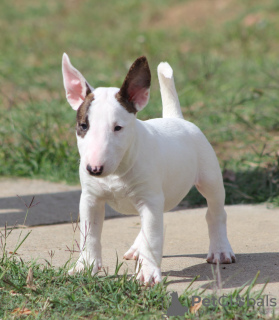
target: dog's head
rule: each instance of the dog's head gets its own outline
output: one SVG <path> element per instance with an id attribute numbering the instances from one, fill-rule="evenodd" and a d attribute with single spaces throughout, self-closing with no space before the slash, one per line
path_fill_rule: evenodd
<path id="1" fill-rule="evenodd" d="M 68 56 L 64 53 L 62 61 L 62 69 L 64 85 L 67 99 L 72 108 L 77 111 L 77 117 L 76 131 L 79 151 L 81 159 L 81 165 L 90 175 L 104 177 L 116 171 L 133 140 L 135 125 L 136 113 L 144 108 L 148 102 L 151 76 L 147 60 L 145 57 L 141 57 L 136 60 L 130 68 L 121 88 L 101 88 L 93 89 L 79 71 L 72 66 Z"/>

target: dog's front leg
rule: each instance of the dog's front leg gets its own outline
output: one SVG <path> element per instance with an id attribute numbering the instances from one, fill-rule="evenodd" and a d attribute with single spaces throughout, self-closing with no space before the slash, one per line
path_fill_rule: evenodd
<path id="1" fill-rule="evenodd" d="M 80 200 L 80 256 L 73 269 L 70 270 L 69 273 L 71 275 L 77 272 L 83 271 L 85 267 L 89 267 L 93 265 L 92 274 L 94 274 L 101 269 L 102 264 L 101 251 L 101 235 L 105 213 L 105 203 L 103 200 L 97 199 L 86 193 L 82 192 Z"/>
<path id="2" fill-rule="evenodd" d="M 160 267 L 162 258 L 163 244 L 163 217 L 164 199 L 163 195 L 157 195 L 149 199 L 145 199 L 138 207 L 139 215 L 140 213 L 142 227 L 140 236 L 141 240 L 139 246 L 139 251 L 137 267 L 137 279 L 146 285 L 152 285 L 161 281 L 161 271 Z"/>

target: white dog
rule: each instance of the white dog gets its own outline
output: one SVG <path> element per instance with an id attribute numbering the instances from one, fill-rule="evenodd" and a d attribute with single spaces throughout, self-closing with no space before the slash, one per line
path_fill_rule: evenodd
<path id="1" fill-rule="evenodd" d="M 68 55 L 64 54 L 62 64 L 64 85 L 68 102 L 77 113 L 76 135 L 80 157 L 80 176 L 82 191 L 80 202 L 80 225 L 81 233 L 80 246 L 81 250 L 80 257 L 69 274 L 82 271 L 85 265 L 89 266 L 93 264 L 93 274 L 102 267 L 101 248 L 101 234 L 105 211 L 105 202 L 118 211 L 125 214 L 139 214 L 141 219 L 141 230 L 133 245 L 124 255 L 124 259 L 138 259 L 138 279 L 145 284 L 153 284 L 161 281 L 161 265 L 163 246 L 163 213 L 175 207 L 185 196 L 194 184 L 207 201 L 208 207 L 206 217 L 209 231 L 210 243 L 207 263 L 228 263 L 235 262 L 235 257 L 227 237 L 224 203 L 225 195 L 222 178 L 217 158 L 211 146 L 201 131 L 193 124 L 183 119 L 173 79 L 173 71 L 167 63 L 162 63 L 157 67 L 163 103 L 163 118 L 141 121 L 136 118 L 137 112 L 141 111 L 148 103 L 151 78 L 148 62 L 145 57 L 138 58 L 131 67 L 120 89 L 115 87 L 93 89 L 78 70 L 71 65 Z"/>

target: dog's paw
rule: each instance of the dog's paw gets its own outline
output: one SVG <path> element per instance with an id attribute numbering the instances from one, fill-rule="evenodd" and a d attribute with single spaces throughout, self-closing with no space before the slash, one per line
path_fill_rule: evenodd
<path id="1" fill-rule="evenodd" d="M 123 258 L 126 260 L 137 260 L 139 255 L 139 253 L 138 249 L 132 246 L 124 255 Z"/>
<path id="2" fill-rule="evenodd" d="M 216 263 L 223 264 L 229 264 L 237 262 L 234 254 L 233 251 L 225 251 L 223 252 L 209 252 L 209 253 L 206 260 L 209 263 L 218 264 Z"/>
<path id="3" fill-rule="evenodd" d="M 146 266 L 142 266 L 137 275 L 137 279 L 138 281 L 146 286 L 153 286 L 157 283 L 160 283 L 162 280 L 161 272 L 160 268 L 157 267 L 153 268 L 149 268 Z"/>
<path id="4" fill-rule="evenodd" d="M 152 264 L 145 264 L 139 257 L 137 268 L 136 278 L 140 283 L 145 285 L 146 286 L 153 286 L 157 283 L 160 283 L 162 280 L 161 272 L 160 268 Z"/>
<path id="5" fill-rule="evenodd" d="M 74 267 L 68 271 L 68 274 L 72 276 L 76 273 L 79 273 L 84 271 L 84 263 L 83 263 L 79 261 L 77 261 Z"/>
<path id="6" fill-rule="evenodd" d="M 216 263 L 223 264 L 228 264 L 235 263 L 236 261 L 235 255 L 232 249 L 226 234 L 226 230 L 225 225 L 223 225 L 218 228 L 217 227 L 209 229 L 210 243 L 209 250 L 206 261 L 209 263 L 218 264 Z"/>
<path id="7" fill-rule="evenodd" d="M 102 263 L 101 259 L 96 259 L 90 264 L 88 263 L 83 260 L 78 260 L 73 268 L 68 271 L 68 274 L 72 276 L 72 275 L 86 271 L 86 269 L 90 269 L 93 263 L 93 265 L 91 273 L 93 275 L 97 273 L 101 268 L 102 267 Z"/>

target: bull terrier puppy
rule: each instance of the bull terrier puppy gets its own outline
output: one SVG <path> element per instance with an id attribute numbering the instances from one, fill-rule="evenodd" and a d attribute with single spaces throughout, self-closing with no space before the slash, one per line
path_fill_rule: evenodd
<path id="1" fill-rule="evenodd" d="M 76 135 L 80 158 L 79 172 L 82 190 L 80 202 L 80 256 L 70 274 L 84 270 L 85 266 L 93 265 L 92 274 L 96 273 L 102 266 L 101 249 L 101 235 L 105 212 L 105 201 L 118 212 L 125 214 L 139 214 L 141 219 L 141 230 L 134 243 L 124 256 L 125 259 L 138 259 L 137 280 L 149 286 L 162 280 L 160 268 L 163 248 L 163 213 L 172 209 L 180 202 L 194 185 L 207 201 L 208 207 L 206 218 L 208 225 L 210 243 L 207 263 L 235 263 L 235 257 L 227 237 L 226 222 L 226 213 L 224 209 L 225 194 L 221 171 L 214 151 L 207 139 L 197 126 L 183 119 L 173 77 L 173 71 L 168 63 L 159 63 L 158 74 L 163 105 L 163 117 L 146 121 L 137 120 L 137 115 L 148 103 L 150 90 L 151 76 L 147 59 L 143 56 L 138 58 L 132 65 L 120 89 L 113 87 L 106 88 L 102 87 L 94 89 L 77 69 L 72 66 L 68 56 L 64 53 L 62 63 L 62 71 L 67 100 L 76 113 Z"/>

